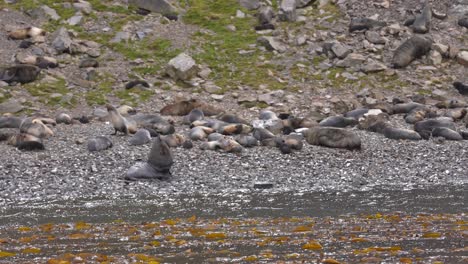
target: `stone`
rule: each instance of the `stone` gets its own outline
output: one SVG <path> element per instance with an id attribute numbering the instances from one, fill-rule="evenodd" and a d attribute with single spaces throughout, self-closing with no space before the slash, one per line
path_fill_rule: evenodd
<path id="1" fill-rule="evenodd" d="M 89 139 L 87 144 L 87 148 L 90 152 L 99 151 L 105 150 L 112 147 L 113 146 L 112 141 L 107 137 L 103 136 L 99 136 L 97 137 L 91 138 Z"/>
<path id="2" fill-rule="evenodd" d="M 181 80 L 185 81 L 191 79 L 195 75 L 196 75 L 199 69 L 194 59 L 184 53 L 182 53 L 177 56 L 169 61 L 166 67 L 166 72 L 169 76 L 175 80 Z"/>
<path id="3" fill-rule="evenodd" d="M 305 7 L 312 2 L 314 1 L 310 0 L 296 0 L 296 7 L 299 8 L 303 8 Z"/>
<path id="4" fill-rule="evenodd" d="M 56 10 L 51 8 L 46 5 L 44 5 L 40 7 L 41 11 L 44 12 L 45 15 L 49 17 L 49 19 L 56 21 L 61 19 L 61 18 L 56 11 Z"/>
<path id="5" fill-rule="evenodd" d="M 330 0 L 319 0 L 319 4 L 318 7 L 321 8 L 325 7 L 326 5 L 330 4 Z"/>
<path id="6" fill-rule="evenodd" d="M 366 57 L 361 54 L 355 53 L 351 53 L 344 59 L 340 61 L 338 61 L 336 65 L 339 67 L 352 68 L 360 69 L 359 68 L 362 63 L 366 61 Z"/>
<path id="7" fill-rule="evenodd" d="M 68 19 L 67 21 L 67 25 L 68 24 L 72 26 L 78 25 L 81 24 L 82 18 L 83 20 L 83 15 L 80 13 L 78 13 Z"/>
<path id="8" fill-rule="evenodd" d="M 256 189 L 269 189 L 273 188 L 274 184 L 269 182 L 256 182 L 255 184 L 254 182 L 253 188 Z"/>
<path id="9" fill-rule="evenodd" d="M 134 5 L 140 8 L 148 10 L 152 12 L 159 13 L 164 15 L 171 14 L 175 14 L 177 10 L 176 9 L 169 1 L 165 0 L 129 0 L 128 3 L 132 5 Z"/>
<path id="10" fill-rule="evenodd" d="M 269 36 L 262 36 L 257 39 L 257 41 L 258 43 L 263 46 L 268 50 L 271 51 L 275 50 L 281 53 L 285 52 L 287 49 L 286 45 L 281 42 L 282 41 L 277 40 L 273 37 Z"/>
<path id="11" fill-rule="evenodd" d="M 260 9 L 258 12 L 258 20 L 260 24 L 269 24 L 272 22 L 274 15 L 274 11 L 272 7 L 270 6 L 265 6 L 261 8 Z"/>
<path id="12" fill-rule="evenodd" d="M 62 27 L 61 27 L 54 33 L 52 39 L 53 39 L 52 44 L 52 45 L 57 52 L 62 53 L 64 52 L 71 53 L 71 48 L 73 43 L 66 28 Z"/>
<path id="13" fill-rule="evenodd" d="M 239 104 L 246 103 L 253 103 L 257 102 L 257 98 L 255 96 L 247 94 L 241 94 L 237 100 L 237 101 Z"/>
<path id="14" fill-rule="evenodd" d="M 11 100 L 1 103 L 0 104 L 0 114 L 7 113 L 15 113 L 19 112 L 24 109 L 24 108 L 19 101 L 12 99 Z"/>
<path id="15" fill-rule="evenodd" d="M 249 10 L 255 10 L 259 8 L 260 6 L 260 1 L 258 0 L 239 0 L 239 4 L 243 7 Z"/>
<path id="16" fill-rule="evenodd" d="M 297 20 L 296 4 L 296 0 L 282 0 L 280 5 L 279 14 L 279 19 L 283 21 L 286 21 L 293 22 Z"/>
<path id="17" fill-rule="evenodd" d="M 234 32 L 238 29 L 234 26 L 236 25 L 229 24 L 231 25 L 227 25 L 226 27 L 229 31 Z"/>
<path id="18" fill-rule="evenodd" d="M 468 51 L 460 51 L 457 55 L 457 62 L 464 66 L 464 67 L 468 67 Z"/>
<path id="19" fill-rule="evenodd" d="M 351 53 L 353 51 L 349 47 L 338 42 L 334 43 L 333 43 L 331 47 L 331 51 L 340 59 L 343 59 Z"/>
<path id="20" fill-rule="evenodd" d="M 130 39 L 130 33 L 128 32 L 122 31 L 118 31 L 120 32 L 117 32 L 113 39 L 110 40 L 111 43 L 118 43 L 124 40 L 126 41 Z"/>
<path id="21" fill-rule="evenodd" d="M 246 14 L 240 10 L 237 10 L 236 13 L 236 17 L 239 18 L 245 18 L 246 16 Z"/>
<path id="22" fill-rule="evenodd" d="M 431 50 L 429 54 L 428 59 L 430 63 L 430 64 L 435 65 L 440 65 L 442 62 L 442 56 L 438 51 L 434 50 Z"/>
<path id="23" fill-rule="evenodd" d="M 4 87 L 8 86 L 8 83 L 4 81 L 0 81 L 0 87 Z"/>
<path id="24" fill-rule="evenodd" d="M 82 12 L 87 15 L 89 15 L 92 11 L 92 7 L 90 3 L 86 1 L 80 0 L 77 1 L 73 3 L 73 8 L 78 11 Z"/>
<path id="25" fill-rule="evenodd" d="M 367 40 L 372 43 L 375 44 L 384 44 L 388 41 L 385 38 L 381 37 L 379 33 L 374 31 L 366 31 L 365 35 Z"/>
<path id="26" fill-rule="evenodd" d="M 259 95 L 258 97 L 258 101 L 267 103 L 268 105 L 272 105 L 276 103 L 284 96 L 285 92 L 282 90 L 276 90 L 278 91 L 273 91 L 268 93 Z"/>
<path id="27" fill-rule="evenodd" d="M 221 91 L 223 89 L 212 82 L 207 82 L 202 85 L 202 86 L 205 91 L 212 94 L 215 93 L 217 93 Z"/>
<path id="28" fill-rule="evenodd" d="M 434 43 L 432 47 L 432 49 L 440 53 L 442 56 L 447 57 L 449 56 L 449 46 L 439 43 Z"/>
<path id="29" fill-rule="evenodd" d="M 363 66 L 361 68 L 363 72 L 368 73 L 383 71 L 387 69 L 387 66 L 382 63 L 372 59 L 368 59 L 367 63 Z"/>

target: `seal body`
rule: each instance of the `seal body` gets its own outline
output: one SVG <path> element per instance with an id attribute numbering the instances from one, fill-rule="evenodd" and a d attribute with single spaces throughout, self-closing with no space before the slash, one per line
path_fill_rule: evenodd
<path id="1" fill-rule="evenodd" d="M 416 16 L 414 21 L 411 27 L 415 33 L 418 33 L 423 34 L 428 32 L 430 28 L 430 25 L 432 17 L 432 10 L 430 4 L 426 1 L 422 12 L 420 15 Z"/>
<path id="2" fill-rule="evenodd" d="M 101 151 L 112 147 L 113 145 L 112 141 L 108 138 L 104 136 L 100 136 L 89 139 L 88 142 L 87 147 L 90 152 Z"/>
<path id="3" fill-rule="evenodd" d="M 304 135 L 308 143 L 314 145 L 318 145 L 333 148 L 343 148 L 351 150 L 361 150 L 361 141 L 358 135 L 350 131 L 341 128 L 325 127 L 314 127 L 305 131 Z"/>
<path id="4" fill-rule="evenodd" d="M 431 48 L 432 43 L 432 39 L 427 36 L 421 36 L 415 35 L 406 41 L 395 50 L 393 58 L 393 68 L 402 68 L 407 66 L 414 60 L 421 57 L 429 52 Z"/>
<path id="5" fill-rule="evenodd" d="M 132 122 L 123 117 L 117 110 L 116 108 L 109 104 L 106 105 L 106 106 L 109 116 L 111 122 L 114 128 L 114 132 L 113 135 L 117 135 L 117 132 L 121 132 L 127 135 L 130 133 L 135 133 L 137 128 L 136 122 Z"/>
<path id="6" fill-rule="evenodd" d="M 40 68 L 33 65 L 24 64 L 21 64 L 7 68 L 0 69 L 0 80 L 10 83 L 14 82 L 27 83 L 34 81 L 36 79 L 40 72 Z"/>
<path id="7" fill-rule="evenodd" d="M 386 138 L 398 140 L 421 140 L 421 136 L 416 132 L 412 130 L 395 128 L 391 127 L 385 127 L 387 128 L 383 129 L 383 134 Z"/>
<path id="8" fill-rule="evenodd" d="M 43 143 L 41 139 L 32 135 L 24 133 L 20 133 L 20 134 L 13 135 L 8 141 L 9 144 L 14 146 L 21 150 L 44 150 L 45 148 Z"/>
<path id="9" fill-rule="evenodd" d="M 357 120 L 353 118 L 349 118 L 341 116 L 332 116 L 322 120 L 319 124 L 319 126 L 326 127 L 339 127 L 341 128 L 349 126 L 353 126 L 358 124 L 358 122 Z"/>

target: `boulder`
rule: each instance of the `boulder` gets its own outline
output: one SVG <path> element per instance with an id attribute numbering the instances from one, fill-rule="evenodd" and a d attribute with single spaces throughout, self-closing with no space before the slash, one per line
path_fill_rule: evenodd
<path id="1" fill-rule="evenodd" d="M 275 50 L 281 53 L 285 52 L 287 50 L 287 46 L 280 41 L 275 39 L 274 37 L 268 36 L 262 36 L 257 39 L 257 41 L 258 43 L 263 46 L 268 50 L 271 51 Z"/>
<path id="2" fill-rule="evenodd" d="M 153 12 L 158 13 L 165 15 L 173 14 L 178 13 L 176 9 L 169 1 L 165 0 L 129 0 L 128 2 L 129 4 L 137 6 L 139 8 L 145 9 Z"/>
<path id="3" fill-rule="evenodd" d="M 71 53 L 72 41 L 66 28 L 62 27 L 61 27 L 54 33 L 52 39 L 53 39 L 52 44 L 52 45 L 58 53 L 62 53 L 64 52 Z"/>
<path id="4" fill-rule="evenodd" d="M 239 0 L 239 4 L 243 7 L 249 10 L 254 10 L 259 8 L 260 6 L 260 1 L 258 0 Z"/>
<path id="5" fill-rule="evenodd" d="M 183 52 L 176 57 L 170 60 L 166 68 L 166 72 L 169 76 L 175 80 L 181 80 L 186 81 L 190 79 L 197 74 L 199 69 L 194 59 Z"/>
<path id="6" fill-rule="evenodd" d="M 296 0 L 282 0 L 280 5 L 279 14 L 279 19 L 283 21 L 288 21 L 293 22 L 297 20 L 296 4 Z"/>

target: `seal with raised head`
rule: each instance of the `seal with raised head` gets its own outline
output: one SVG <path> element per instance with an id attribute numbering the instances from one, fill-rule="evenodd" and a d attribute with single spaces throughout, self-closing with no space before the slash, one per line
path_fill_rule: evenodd
<path id="1" fill-rule="evenodd" d="M 344 148 L 350 150 L 361 150 L 361 140 L 358 135 L 351 131 L 346 130 L 342 128 L 326 127 L 313 127 L 305 131 L 304 134 L 307 142 L 312 145 L 318 145 L 333 148 Z"/>
<path id="2" fill-rule="evenodd" d="M 127 180 L 133 181 L 140 180 L 151 180 L 155 179 L 162 180 L 166 180 L 170 178 L 171 174 L 170 169 L 173 164 L 173 156 L 171 151 L 168 145 L 159 137 L 155 137 L 148 158 L 147 162 L 142 162 L 138 163 L 130 168 L 127 172 L 125 178 Z"/>
<path id="3" fill-rule="evenodd" d="M 114 133 L 111 135 L 115 135 L 118 133 L 116 132 L 121 132 L 127 135 L 130 133 L 135 133 L 137 128 L 136 127 L 136 123 L 129 122 L 126 118 L 121 115 L 113 105 L 107 104 L 106 107 L 109 115 L 110 121 L 112 124 L 114 128 Z"/>
<path id="4" fill-rule="evenodd" d="M 402 68 L 407 66 L 414 60 L 419 58 L 428 53 L 431 49 L 432 39 L 428 36 L 415 35 L 407 40 L 402 44 L 395 50 L 392 63 L 394 68 Z"/>
<path id="5" fill-rule="evenodd" d="M 429 2 L 427 0 L 424 5 L 424 7 L 421 14 L 415 17 L 415 19 L 411 26 L 411 27 L 415 33 L 418 33 L 423 34 L 428 32 L 430 28 L 430 25 L 432 17 L 432 9 Z"/>

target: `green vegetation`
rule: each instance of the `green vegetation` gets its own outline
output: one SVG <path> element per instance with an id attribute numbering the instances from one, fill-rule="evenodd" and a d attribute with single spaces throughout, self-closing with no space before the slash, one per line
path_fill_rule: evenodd
<path id="1" fill-rule="evenodd" d="M 264 55 L 265 59 L 271 58 L 271 54 L 265 54 L 255 49 L 253 51 L 251 45 L 256 43 L 257 35 L 253 28 L 257 21 L 252 15 L 245 18 L 239 18 L 235 17 L 236 11 L 241 10 L 248 14 L 250 12 L 240 7 L 237 0 L 188 0 L 188 10 L 184 18 L 184 22 L 191 24 L 197 25 L 212 32 L 213 33 L 199 32 L 193 36 L 203 49 L 203 51 L 194 55 L 194 57 L 198 63 L 207 64 L 213 72 L 212 75 L 216 84 L 225 90 L 234 88 L 240 85 L 246 85 L 256 89 L 261 84 L 265 84 L 271 89 L 279 89 L 284 87 L 270 74 L 274 72 L 274 67 L 269 64 L 261 64 L 255 63 L 262 60 L 260 56 Z M 231 31 L 226 27 L 233 24 L 236 28 L 236 31 Z M 241 50 L 250 51 L 246 54 L 240 54 Z"/>
<path id="2" fill-rule="evenodd" d="M 63 106 L 74 105 L 76 102 L 75 98 L 72 97 L 70 100 L 63 100 L 64 96 L 70 93 L 66 85 L 66 80 L 59 78 L 55 78 L 57 79 L 45 82 L 31 83 L 24 85 L 25 89 L 33 96 L 37 97 L 40 102 L 50 106 L 56 106 L 58 105 Z"/>

